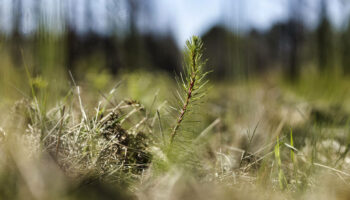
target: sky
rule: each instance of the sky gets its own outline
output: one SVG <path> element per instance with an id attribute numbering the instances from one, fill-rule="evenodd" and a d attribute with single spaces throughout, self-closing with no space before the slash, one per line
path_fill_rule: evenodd
<path id="1" fill-rule="evenodd" d="M 199 35 L 207 30 L 213 25 L 219 22 L 224 24 L 232 28 L 237 31 L 245 31 L 254 28 L 261 30 L 268 30 L 274 23 L 285 20 L 289 17 L 288 6 L 289 0 L 154 0 L 155 3 L 156 27 L 160 29 L 168 29 L 174 32 L 174 34 L 179 44 L 183 44 L 191 35 Z M 349 7 L 345 9 L 340 0 L 327 0 L 328 4 L 328 10 L 330 19 L 337 28 L 342 26 L 349 11 Z M 317 25 L 317 19 L 320 2 L 319 0 L 307 0 L 305 5 L 306 15 L 304 18 L 309 26 L 313 27 Z"/>
<path id="2" fill-rule="evenodd" d="M 261 30 L 268 30 L 274 23 L 286 20 L 289 16 L 288 4 L 292 1 L 298 0 L 146 0 L 154 3 L 150 5 L 153 18 L 145 23 L 141 22 L 148 19 L 142 16 L 140 17 L 141 27 L 145 30 L 151 30 L 157 32 L 171 31 L 177 40 L 178 44 L 182 44 L 192 35 L 200 35 L 206 31 L 215 24 L 220 23 L 225 25 L 235 31 L 242 32 L 255 28 Z M 86 30 L 87 25 L 94 30 L 102 33 L 109 29 L 106 18 L 112 16 L 108 13 L 117 13 L 116 22 L 125 26 L 127 17 L 126 0 L 92 0 L 93 16 L 91 20 L 84 20 L 84 8 L 83 3 L 87 0 L 42 0 L 41 6 L 42 12 L 51 29 L 55 29 L 59 30 L 63 27 L 57 26 L 63 12 L 58 9 L 65 9 L 63 4 L 68 5 L 70 11 L 63 14 L 68 16 L 63 16 L 73 21 L 78 30 L 82 31 Z M 330 19 L 336 27 L 342 27 L 348 16 L 349 10 L 349 6 L 346 7 L 339 2 L 348 0 L 326 0 L 328 4 L 328 10 Z M 306 3 L 303 7 L 305 10 L 303 18 L 310 27 L 317 26 L 318 11 L 320 6 L 320 0 L 301 0 Z M 22 12 L 24 21 L 23 32 L 29 33 L 35 29 L 34 8 L 32 2 L 37 0 L 23 0 L 24 4 Z M 11 29 L 11 12 L 11 3 L 14 0 L 0 0 L 0 29 L 5 32 Z M 114 5 L 118 4 L 118 8 L 108 5 Z"/>

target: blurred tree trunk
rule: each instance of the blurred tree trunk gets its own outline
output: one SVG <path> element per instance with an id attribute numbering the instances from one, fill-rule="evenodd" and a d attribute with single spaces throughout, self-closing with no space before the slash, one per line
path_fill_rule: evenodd
<path id="1" fill-rule="evenodd" d="M 340 39 L 341 55 L 341 62 L 342 70 L 344 75 L 349 76 L 350 74 L 350 19 L 348 16 L 348 23 L 346 28 L 342 34 Z M 346 1 L 342 2 L 345 8 L 347 8 L 350 2 L 350 1 Z"/>
<path id="2" fill-rule="evenodd" d="M 289 51 L 289 59 L 288 70 L 286 70 L 287 76 L 289 80 L 294 81 L 299 77 L 300 73 L 300 53 L 303 40 L 303 30 L 304 28 L 302 20 L 302 11 L 303 1 L 301 0 L 291 0 L 289 6 L 290 6 L 289 10 L 290 18 L 288 23 L 287 28 L 288 35 L 290 48 Z"/>
<path id="3" fill-rule="evenodd" d="M 12 8 L 13 20 L 12 24 L 13 26 L 11 40 L 11 55 L 13 64 L 17 67 L 21 67 L 22 65 L 22 61 L 21 50 L 23 42 L 23 37 L 21 33 L 21 25 L 22 19 L 21 21 L 22 15 L 22 0 L 13 0 L 12 3 Z"/>
<path id="4" fill-rule="evenodd" d="M 124 49 L 124 55 L 123 55 L 125 63 L 124 64 L 127 68 L 131 69 L 132 68 L 137 68 L 143 65 L 142 61 L 143 47 L 143 42 L 141 36 L 140 36 L 138 31 L 137 24 L 138 15 L 140 11 L 140 3 L 143 3 L 139 0 L 127 0 L 127 7 L 129 15 L 129 33 L 127 37 L 125 38 L 123 47 Z"/>
<path id="5" fill-rule="evenodd" d="M 341 42 L 342 56 L 341 54 L 342 62 L 342 68 L 344 75 L 350 75 L 350 23 L 349 23 L 347 28 L 343 33 L 341 38 Z"/>
<path id="6" fill-rule="evenodd" d="M 294 81 L 299 77 L 300 73 L 300 54 L 302 31 L 302 25 L 298 22 L 293 20 L 289 22 L 289 35 L 290 43 L 289 62 L 289 70 L 287 71 L 289 79 L 293 81 Z"/>
<path id="7" fill-rule="evenodd" d="M 332 39 L 333 37 L 332 28 L 327 15 L 327 8 L 326 1 L 322 0 L 320 16 L 320 23 L 316 31 L 317 37 L 318 66 L 321 73 L 324 73 L 331 69 L 334 63 L 333 62 L 333 55 L 334 51 Z"/>

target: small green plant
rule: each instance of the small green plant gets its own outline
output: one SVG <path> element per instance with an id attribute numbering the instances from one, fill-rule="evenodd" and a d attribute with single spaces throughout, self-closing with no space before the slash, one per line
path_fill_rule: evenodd
<path id="1" fill-rule="evenodd" d="M 287 181 L 283 170 L 282 168 L 282 164 L 280 150 L 280 141 L 278 136 L 277 135 L 277 139 L 274 151 L 275 155 L 275 159 L 277 163 L 278 173 L 278 178 L 280 189 L 283 190 L 285 189 L 287 185 Z"/>
<path id="2" fill-rule="evenodd" d="M 208 82 L 206 79 L 206 77 L 209 72 L 205 72 L 203 69 L 207 61 L 202 58 L 203 44 L 200 38 L 194 35 L 191 39 L 186 42 L 186 47 L 184 53 L 184 63 L 183 67 L 184 75 L 180 74 L 180 80 L 177 81 L 181 90 L 178 91 L 178 95 L 180 108 L 178 111 L 178 116 L 175 124 L 172 130 L 170 138 L 170 143 L 173 143 L 174 139 L 178 135 L 178 131 L 187 113 L 192 109 L 196 102 L 206 95 L 204 87 Z"/>

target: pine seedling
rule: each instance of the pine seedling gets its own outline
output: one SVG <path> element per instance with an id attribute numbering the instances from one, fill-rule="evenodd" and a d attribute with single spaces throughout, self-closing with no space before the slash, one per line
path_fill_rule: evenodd
<path id="1" fill-rule="evenodd" d="M 203 44 L 200 38 L 194 35 L 190 40 L 187 40 L 184 55 L 183 74 L 180 74 L 180 80 L 177 80 L 180 88 L 178 95 L 180 107 L 177 118 L 176 122 L 172 130 L 170 138 L 170 144 L 173 144 L 174 138 L 178 135 L 178 131 L 186 115 L 200 99 L 206 95 L 205 86 L 208 82 L 206 79 L 206 77 L 209 72 L 204 72 L 204 67 L 207 61 L 202 59 Z"/>

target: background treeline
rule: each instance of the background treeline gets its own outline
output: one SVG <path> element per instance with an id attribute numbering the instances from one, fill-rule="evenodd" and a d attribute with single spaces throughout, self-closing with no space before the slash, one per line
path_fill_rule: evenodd
<path id="1" fill-rule="evenodd" d="M 80 72 L 90 72 L 98 73 L 102 71 L 115 74 L 121 71 L 126 71 L 138 69 L 159 70 L 164 70 L 171 73 L 181 70 L 181 48 L 177 44 L 171 31 L 158 32 L 146 29 L 154 22 L 151 1 L 131 0 L 118 1 L 112 0 L 104 1 L 103 8 L 96 9 L 96 2 L 91 0 L 75 1 L 51 1 L 56 3 L 49 12 L 43 0 L 13 0 L 9 6 L 11 16 L 1 30 L 0 34 L 2 65 L 20 68 L 27 64 L 35 67 L 36 73 L 41 74 L 70 70 L 79 77 Z M 268 31 L 252 30 L 241 32 L 228 28 L 224 22 L 215 25 L 202 35 L 205 46 L 206 57 L 210 58 L 207 66 L 216 68 L 212 76 L 221 79 L 230 79 L 243 78 L 277 70 L 281 71 L 292 80 L 296 79 L 304 69 L 313 69 L 320 73 L 327 73 L 334 72 L 344 74 L 350 74 L 350 26 L 346 24 L 340 28 L 335 28 L 330 22 L 326 0 L 319 0 L 318 23 L 316 27 L 306 26 L 303 5 L 303 0 L 295 0 L 289 2 L 290 16 L 287 20 L 276 23 Z M 78 12 L 78 3 L 83 9 Z M 27 26 L 30 15 L 31 26 Z M 120 13 L 125 9 L 125 15 Z"/>

